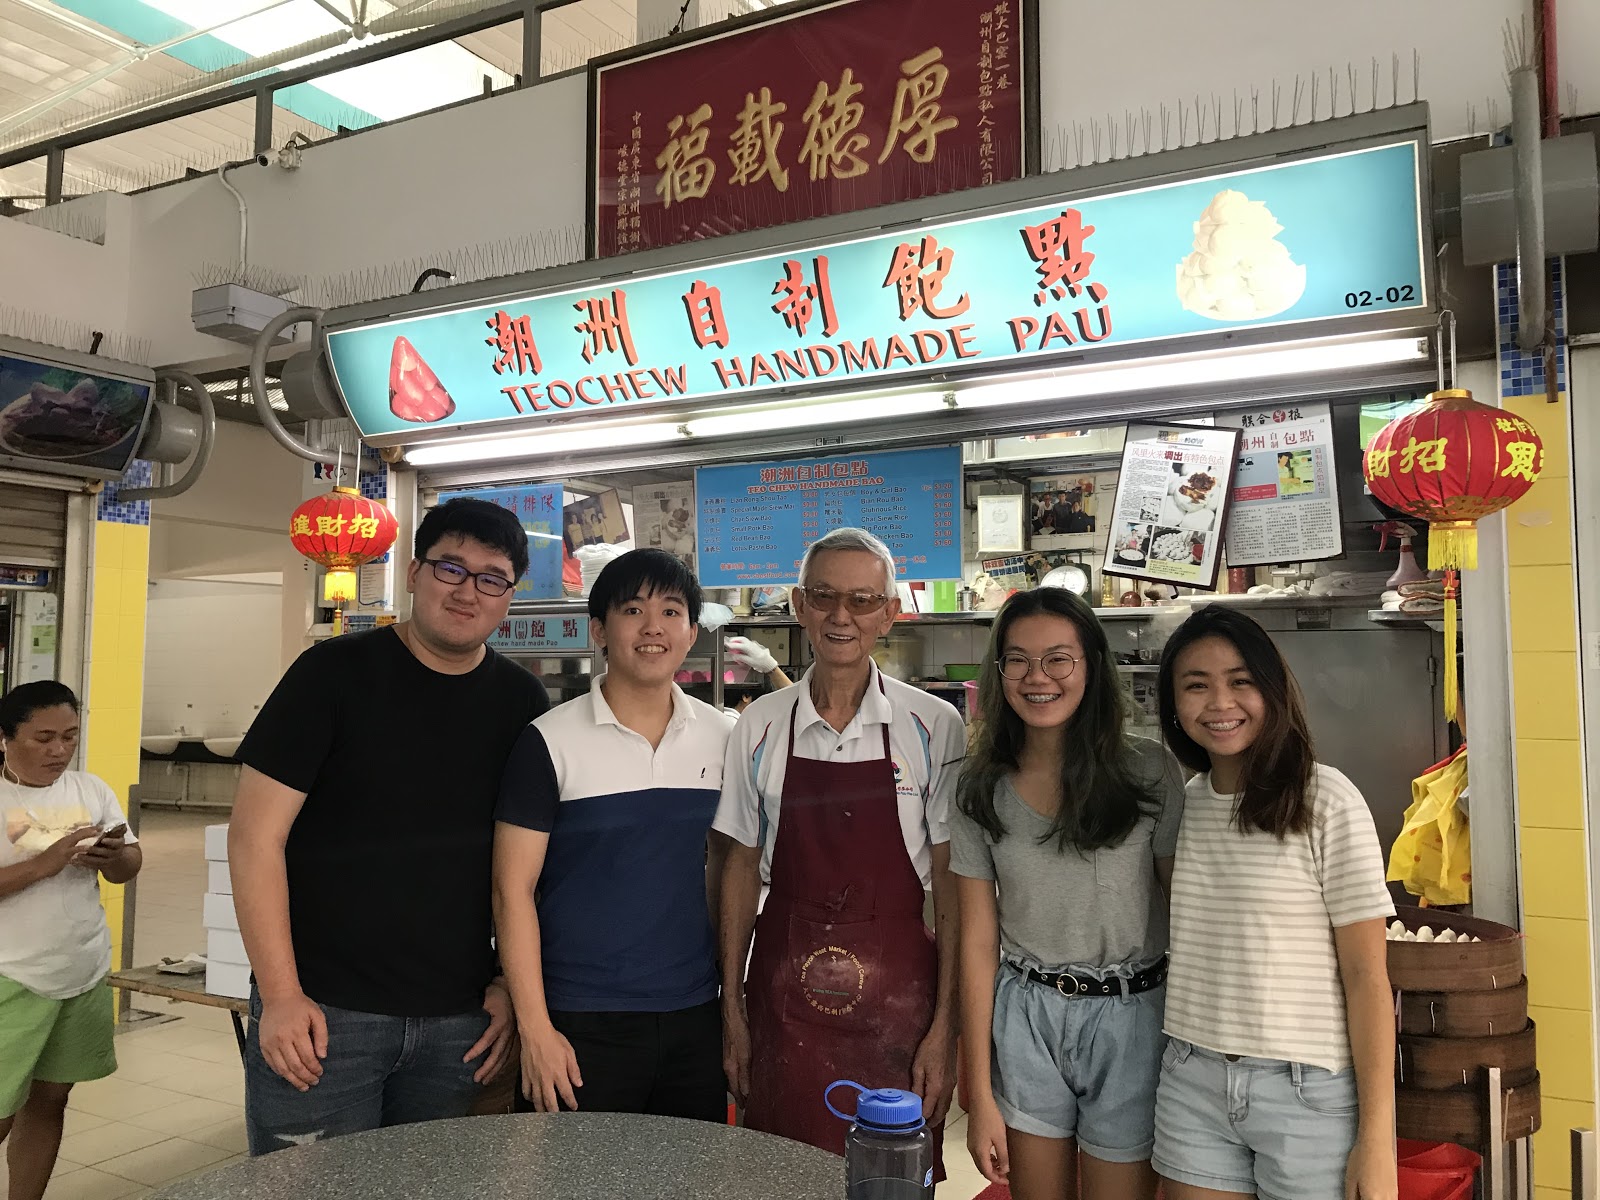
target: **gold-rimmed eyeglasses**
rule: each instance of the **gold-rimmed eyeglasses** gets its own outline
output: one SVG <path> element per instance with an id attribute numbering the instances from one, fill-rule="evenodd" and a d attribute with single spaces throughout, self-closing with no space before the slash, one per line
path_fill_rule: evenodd
<path id="1" fill-rule="evenodd" d="M 821 612 L 834 612 L 842 604 L 852 615 L 866 615 L 882 609 L 891 597 L 881 593 L 860 591 L 840 592 L 828 588 L 803 586 L 796 589 L 803 594 L 807 606 L 815 608 Z"/>

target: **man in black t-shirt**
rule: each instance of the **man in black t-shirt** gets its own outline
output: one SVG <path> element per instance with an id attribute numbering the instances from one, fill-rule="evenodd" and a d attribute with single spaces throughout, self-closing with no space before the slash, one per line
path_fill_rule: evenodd
<path id="1" fill-rule="evenodd" d="M 418 528 L 407 583 L 413 609 L 406 623 L 324 641 L 299 657 L 268 699 L 236 755 L 244 765 L 228 834 L 234 898 L 254 977 L 246 1061 L 246 1123 L 252 1154 L 387 1125 L 466 1115 L 484 1083 L 497 1075 L 513 1043 L 512 1012 L 492 951 L 491 868 L 494 810 L 503 765 L 520 732 L 549 706 L 540 681 L 484 645 L 508 611 L 515 582 L 528 568 L 527 536 L 513 513 L 484 501 L 458 498 L 430 511 Z"/>

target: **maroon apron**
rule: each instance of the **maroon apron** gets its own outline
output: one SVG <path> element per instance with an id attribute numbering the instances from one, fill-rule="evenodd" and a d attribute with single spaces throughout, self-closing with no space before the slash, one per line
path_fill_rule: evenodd
<path id="1" fill-rule="evenodd" d="M 793 750 L 798 698 L 789 728 L 786 768 L 767 900 L 757 921 L 747 984 L 747 1007 L 752 1046 L 750 1094 L 745 1115 L 746 1126 L 843 1154 L 847 1127 L 823 1105 L 823 1090 L 835 1080 L 852 1079 L 870 1088 L 910 1088 L 913 1058 L 933 1019 L 939 970 L 934 940 L 923 919 L 924 889 L 905 847 L 898 814 L 896 771 L 885 724 L 881 760 L 834 762 L 797 758 Z M 942 1125 L 932 1130 L 936 1178 L 942 1179 Z"/>

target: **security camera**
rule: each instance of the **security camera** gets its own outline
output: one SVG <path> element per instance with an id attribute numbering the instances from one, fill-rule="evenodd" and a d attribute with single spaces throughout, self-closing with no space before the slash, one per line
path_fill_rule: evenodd
<path id="1" fill-rule="evenodd" d="M 258 153 L 255 157 L 256 164 L 264 167 L 269 165 L 270 160 L 268 155 L 264 153 Z"/>

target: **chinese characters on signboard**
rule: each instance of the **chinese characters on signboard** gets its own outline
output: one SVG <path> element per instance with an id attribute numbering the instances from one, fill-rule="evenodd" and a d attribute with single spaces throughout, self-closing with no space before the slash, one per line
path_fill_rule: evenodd
<path id="1" fill-rule="evenodd" d="M 1130 425 L 1127 433 L 1103 569 L 1106 574 L 1159 581 L 1188 587 L 1211 588 L 1215 584 L 1239 437 L 1237 430 L 1185 425 Z"/>
<path id="2" fill-rule="evenodd" d="M 1227 174 L 1050 202 L 812 247 L 652 274 L 647 273 L 327 332 L 329 353 L 338 386 L 363 434 L 369 437 L 489 423 L 529 427 L 558 419 L 666 403 L 765 392 L 847 388 L 909 374 L 978 372 L 1066 355 L 1085 358 L 1104 348 L 1211 337 L 1235 329 L 1334 321 L 1427 307 L 1426 262 L 1419 234 L 1418 141 L 1406 141 L 1294 160 Z M 1219 195 L 1244 196 L 1281 222 L 1280 242 L 1296 264 L 1301 290 L 1281 311 L 1197 309 L 1179 266 L 1191 252 L 1195 223 Z M 1401 281 L 1367 307 L 1350 305 L 1352 281 L 1379 277 Z M 1207 275 L 1212 290 L 1229 281 Z"/>
<path id="3" fill-rule="evenodd" d="M 1226 539 L 1227 560 L 1229 567 L 1325 560 L 1343 554 L 1330 406 L 1324 402 L 1307 403 L 1218 415 L 1217 425 L 1240 430 L 1240 444 Z"/>
<path id="4" fill-rule="evenodd" d="M 961 574 L 961 452 L 958 446 L 837 458 L 811 457 L 773 462 L 699 468 L 695 475 L 699 580 L 706 587 L 756 586 L 795 583 L 805 548 L 832 529 L 847 526 L 865 528 L 882 539 L 895 555 L 900 577 L 910 580 L 957 579 Z"/>
<path id="5" fill-rule="evenodd" d="M 560 485 L 530 485 L 521 487 L 440 492 L 439 503 L 465 496 L 488 501 L 507 509 L 517 516 L 528 536 L 529 568 L 517 585 L 513 600 L 558 599 L 564 595 L 562 584 L 562 540 L 561 523 L 563 490 Z"/>
<path id="6" fill-rule="evenodd" d="M 503 621 L 487 639 L 488 645 L 503 654 L 526 654 L 564 652 L 585 652 L 590 650 L 590 628 L 587 616 L 543 615 L 519 616 L 512 615 Z"/>
<path id="7" fill-rule="evenodd" d="M 913 20 L 905 0 L 854 0 L 597 70 L 596 243 L 602 257 L 1017 178 L 1022 174 L 1023 81 L 1022 76 L 1023 0 L 918 0 Z"/>

